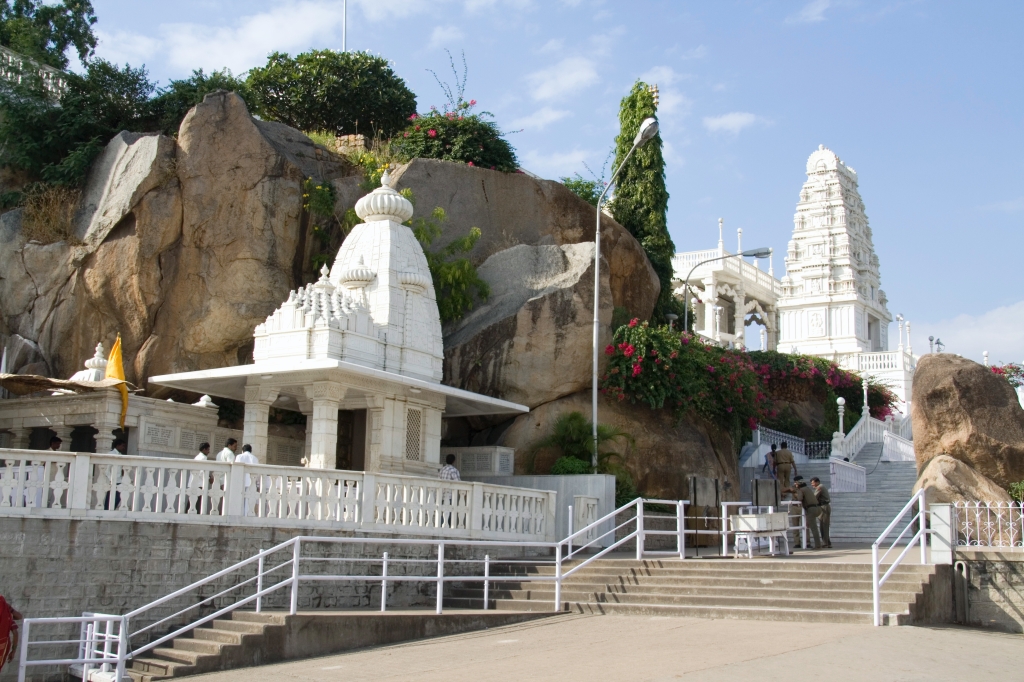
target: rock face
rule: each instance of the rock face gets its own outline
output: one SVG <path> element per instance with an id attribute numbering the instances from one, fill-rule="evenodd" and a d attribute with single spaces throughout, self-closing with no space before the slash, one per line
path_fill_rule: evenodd
<path id="1" fill-rule="evenodd" d="M 557 182 L 539 179 L 520 173 L 506 173 L 435 160 L 416 159 L 393 174 L 395 188 L 412 188 L 416 201 L 416 217 L 428 217 L 434 207 L 442 207 L 449 217 L 444 233 L 435 246 L 443 245 L 466 234 L 472 226 L 480 227 L 483 233 L 468 258 L 478 266 L 498 252 L 520 244 L 533 245 L 563 245 L 594 241 L 595 209 Z M 609 284 L 614 306 L 624 307 L 632 317 L 649 318 L 660 292 L 660 283 L 638 241 L 610 217 L 602 215 L 602 255 L 610 266 Z"/>
<path id="2" fill-rule="evenodd" d="M 1007 502 L 1012 501 L 1007 491 L 963 462 L 947 455 L 939 455 L 928 461 L 920 475 L 914 489 L 914 493 L 923 488 L 927 488 L 927 498 L 929 503 L 983 502 Z"/>
<path id="3" fill-rule="evenodd" d="M 449 329 L 445 339 L 445 383 L 534 407 L 587 388 L 591 385 L 593 314 L 593 271 L 594 243 L 539 246 L 518 245 L 490 256 L 477 270 L 491 288 L 490 298 Z M 606 262 L 602 270 L 601 323 L 605 333 L 602 343 L 608 343 L 612 309 L 607 273 L 609 269 Z"/>
<path id="4" fill-rule="evenodd" d="M 978 363 L 950 354 L 929 354 L 919 362 L 914 378 L 912 412 L 915 449 L 919 473 L 923 472 L 931 459 L 944 454 L 968 464 L 979 473 L 1005 488 L 1011 483 L 1024 479 L 1024 412 L 1013 389 L 1008 382 Z"/>
<path id="5" fill-rule="evenodd" d="M 113 139 L 91 172 L 75 227 L 84 245 L 24 243 L 16 210 L 0 218 L 0 334 L 35 340 L 53 375 L 68 376 L 79 368 L 99 339 L 108 344 L 121 333 L 128 381 L 140 384 L 155 374 L 237 364 L 246 358 L 253 331 L 302 275 L 307 259 L 301 183 L 311 175 L 330 180 L 358 173 L 346 162 L 319 149 L 306 136 L 286 126 L 253 120 L 239 96 L 220 91 L 210 95 L 183 119 L 177 142 L 164 136 L 122 134 Z"/>
<path id="6" fill-rule="evenodd" d="M 699 421 L 676 421 L 669 410 L 654 411 L 644 406 L 607 401 L 602 398 L 599 404 L 599 422 L 622 430 L 634 437 L 634 445 L 623 442 L 602 445 L 602 449 L 613 450 L 622 454 L 622 464 L 630 471 L 639 489 L 645 496 L 666 499 L 687 499 L 689 475 L 719 478 L 723 485 L 728 481 L 731 485 L 724 493 L 725 499 L 735 499 L 738 492 L 738 463 L 731 438 L 714 427 Z M 553 423 L 562 413 L 578 411 L 590 417 L 591 411 L 590 392 L 584 392 L 565 397 L 545 404 L 525 415 L 517 417 L 499 436 L 496 444 L 516 448 L 516 473 L 525 473 L 529 451 L 533 444 L 551 433 Z M 537 453 L 534 466 L 538 473 L 547 472 L 559 453 L 553 450 L 542 450 Z"/>

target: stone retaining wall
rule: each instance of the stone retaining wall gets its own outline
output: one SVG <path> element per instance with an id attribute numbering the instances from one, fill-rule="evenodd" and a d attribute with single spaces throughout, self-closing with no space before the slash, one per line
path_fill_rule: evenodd
<path id="1" fill-rule="evenodd" d="M 0 517 L 0 593 L 27 617 L 79 616 L 85 611 L 122 615 L 295 536 L 354 537 L 352 532 L 326 532 L 322 529 L 293 529 L 148 523 L 111 520 L 80 520 Z M 389 537 L 381 535 L 379 544 L 304 546 L 303 556 L 329 560 L 301 562 L 304 575 L 333 571 L 352 575 L 380 573 L 380 566 L 342 559 L 377 558 L 386 550 L 391 558 L 437 559 L 434 546 L 388 545 Z M 314 582 L 300 586 L 298 609 L 380 608 L 380 581 L 366 582 Z M 213 595 L 255 574 L 255 567 L 245 575 L 233 575 L 159 607 L 147 617 L 131 621 L 131 632 Z M 436 593 L 433 584 L 409 581 L 389 584 L 388 608 L 433 606 Z M 485 553 L 502 558 L 534 556 L 548 550 L 510 547 L 477 548 L 448 545 L 445 554 L 447 559 L 482 558 Z M 388 575 L 413 574 L 436 575 L 436 560 L 428 564 L 390 563 Z M 287 609 L 289 601 L 289 587 L 265 597 L 264 609 Z M 449 563 L 444 567 L 447 575 L 483 572 L 479 564 Z M 234 595 L 226 595 L 201 608 L 204 616 L 234 601 Z M 290 559 L 290 549 L 265 560 L 268 568 Z M 177 618 L 152 631 L 162 635 L 185 622 Z M 17 666 L 6 666 L 0 680 L 16 680 Z M 52 634 L 78 636 L 77 625 Z M 142 637 L 131 642 L 135 647 L 152 640 Z M 280 572 L 288 578 L 289 567 Z"/>
<path id="2" fill-rule="evenodd" d="M 960 570 L 954 570 L 957 620 L 965 624 L 985 627 L 1017 633 L 1024 632 L 1024 551 L 960 551 L 955 558 L 967 566 L 966 578 Z"/>

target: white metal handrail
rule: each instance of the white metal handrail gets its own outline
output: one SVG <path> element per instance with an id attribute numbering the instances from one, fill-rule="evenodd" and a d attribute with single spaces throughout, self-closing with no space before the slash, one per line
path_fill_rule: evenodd
<path id="1" fill-rule="evenodd" d="M 913 442 L 902 437 L 890 431 L 886 431 L 883 435 L 883 448 L 881 458 L 882 461 L 895 462 L 916 462 L 916 457 Z"/>
<path id="2" fill-rule="evenodd" d="M 881 587 L 897 568 L 910 550 L 916 543 L 920 543 L 921 563 L 927 563 L 927 545 L 926 540 L 928 532 L 926 514 L 927 516 L 925 489 L 921 488 L 908 502 L 872 545 L 873 622 L 875 626 L 881 625 L 880 599 Z M 879 576 L 881 564 L 889 554 L 916 525 L 917 529 L 903 550 L 881 577 Z M 886 551 L 880 557 L 879 552 L 880 545 L 885 542 L 889 535 L 906 516 L 912 513 L 912 517 Z M 917 511 L 912 511 L 916 505 Z"/>
<path id="3" fill-rule="evenodd" d="M 18 682 L 25 682 L 28 667 L 83 664 L 83 680 L 87 680 L 89 671 L 95 667 L 107 673 L 114 667 L 117 681 L 123 679 L 128 646 L 126 618 L 122 616 L 103 614 L 87 613 L 80 617 L 28 618 L 23 620 L 20 633 Z M 52 639 L 32 640 L 33 630 L 50 625 L 80 624 L 79 640 L 56 640 Z M 78 644 L 78 656 L 73 658 L 31 658 L 30 648 L 52 646 L 62 644 Z"/>

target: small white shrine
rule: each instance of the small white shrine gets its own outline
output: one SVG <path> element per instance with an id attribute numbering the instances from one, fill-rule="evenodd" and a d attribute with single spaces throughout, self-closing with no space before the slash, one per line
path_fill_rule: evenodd
<path id="1" fill-rule="evenodd" d="M 347 468 L 366 471 L 434 476 L 439 467 L 442 416 L 527 413 L 527 407 L 442 385 L 443 342 L 435 291 L 425 256 L 410 227 L 401 224 L 413 215 L 412 204 L 389 186 L 390 178 L 385 172 L 381 187 L 356 202 L 356 213 L 363 221 L 345 239 L 329 272 L 325 266 L 318 281 L 290 293 L 287 300 L 254 331 L 254 364 L 153 377 L 149 380 L 158 385 L 245 401 L 243 441 L 252 444 L 255 455 L 263 461 L 271 406 L 307 414 L 305 453 L 309 466 L 321 469 Z"/>

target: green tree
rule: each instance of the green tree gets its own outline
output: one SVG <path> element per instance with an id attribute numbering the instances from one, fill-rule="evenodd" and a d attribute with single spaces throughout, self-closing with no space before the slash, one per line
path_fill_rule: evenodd
<path id="1" fill-rule="evenodd" d="M 234 77 L 229 69 L 215 70 L 207 76 L 202 69 L 193 71 L 191 78 L 176 80 L 171 80 L 168 86 L 159 90 L 152 103 L 153 110 L 157 120 L 158 129 L 166 135 L 176 136 L 182 120 L 190 109 L 201 102 L 206 95 L 217 90 L 235 91 L 248 103 L 250 97 L 245 80 Z"/>
<path id="2" fill-rule="evenodd" d="M 661 292 L 652 319 L 663 323 L 666 314 L 673 313 L 682 316 L 682 304 L 673 297 L 671 282 L 673 271 L 671 262 L 675 249 L 667 227 L 667 208 L 669 196 L 666 186 L 661 138 L 659 134 L 642 147 L 636 150 L 620 173 L 612 203 L 613 215 L 642 245 L 661 283 Z M 615 158 L 613 168 L 617 168 L 629 151 L 642 121 L 649 117 L 656 117 L 656 107 L 653 93 L 647 84 L 637 80 L 628 96 L 622 99 L 620 106 L 620 133 L 616 139 Z"/>
<path id="3" fill-rule="evenodd" d="M 288 54 L 276 52 L 270 55 L 266 66 L 251 69 L 247 80 L 253 112 L 265 118 L 279 121 L 301 130 L 332 132 L 337 135 L 354 134 L 389 137 L 403 128 L 416 109 L 415 96 L 389 66 L 386 59 L 363 52 L 338 52 L 331 50 L 314 50 L 292 58 Z"/>
<path id="4" fill-rule="evenodd" d="M 83 63 L 92 56 L 97 41 L 91 27 L 97 20 L 90 0 L 65 0 L 47 3 L 39 0 L 0 0 L 0 45 L 49 66 L 60 69 L 66 68 L 69 62 L 66 52 L 73 47 Z"/>
<path id="5" fill-rule="evenodd" d="M 77 186 L 83 183 L 95 158 L 111 138 L 122 130 L 153 131 L 156 126 L 149 97 L 154 89 L 144 68 L 135 69 L 127 65 L 123 69 L 103 60 L 90 60 L 84 75 L 68 73 L 68 86 L 57 107 L 48 101 L 38 79 L 28 78 L 23 84 L 0 87 L 0 139 L 5 140 L 0 157 L 0 164 L 27 171 L 35 179 L 56 185 Z"/>
<path id="6" fill-rule="evenodd" d="M 572 192 L 592 205 L 596 207 L 600 195 L 604 189 L 604 184 L 598 180 L 588 180 L 584 178 L 577 172 L 573 177 L 564 177 L 560 178 L 561 183 Z"/>
<path id="7" fill-rule="evenodd" d="M 394 138 L 403 154 L 410 158 L 428 158 L 460 162 L 468 165 L 506 172 L 514 172 L 519 166 L 513 147 L 502 135 L 496 124 L 484 117 L 491 115 L 486 112 L 478 114 L 469 113 L 475 104 L 474 100 L 469 102 L 460 102 L 456 109 L 443 113 L 433 110 L 425 116 L 415 116 L 400 136 Z"/>

